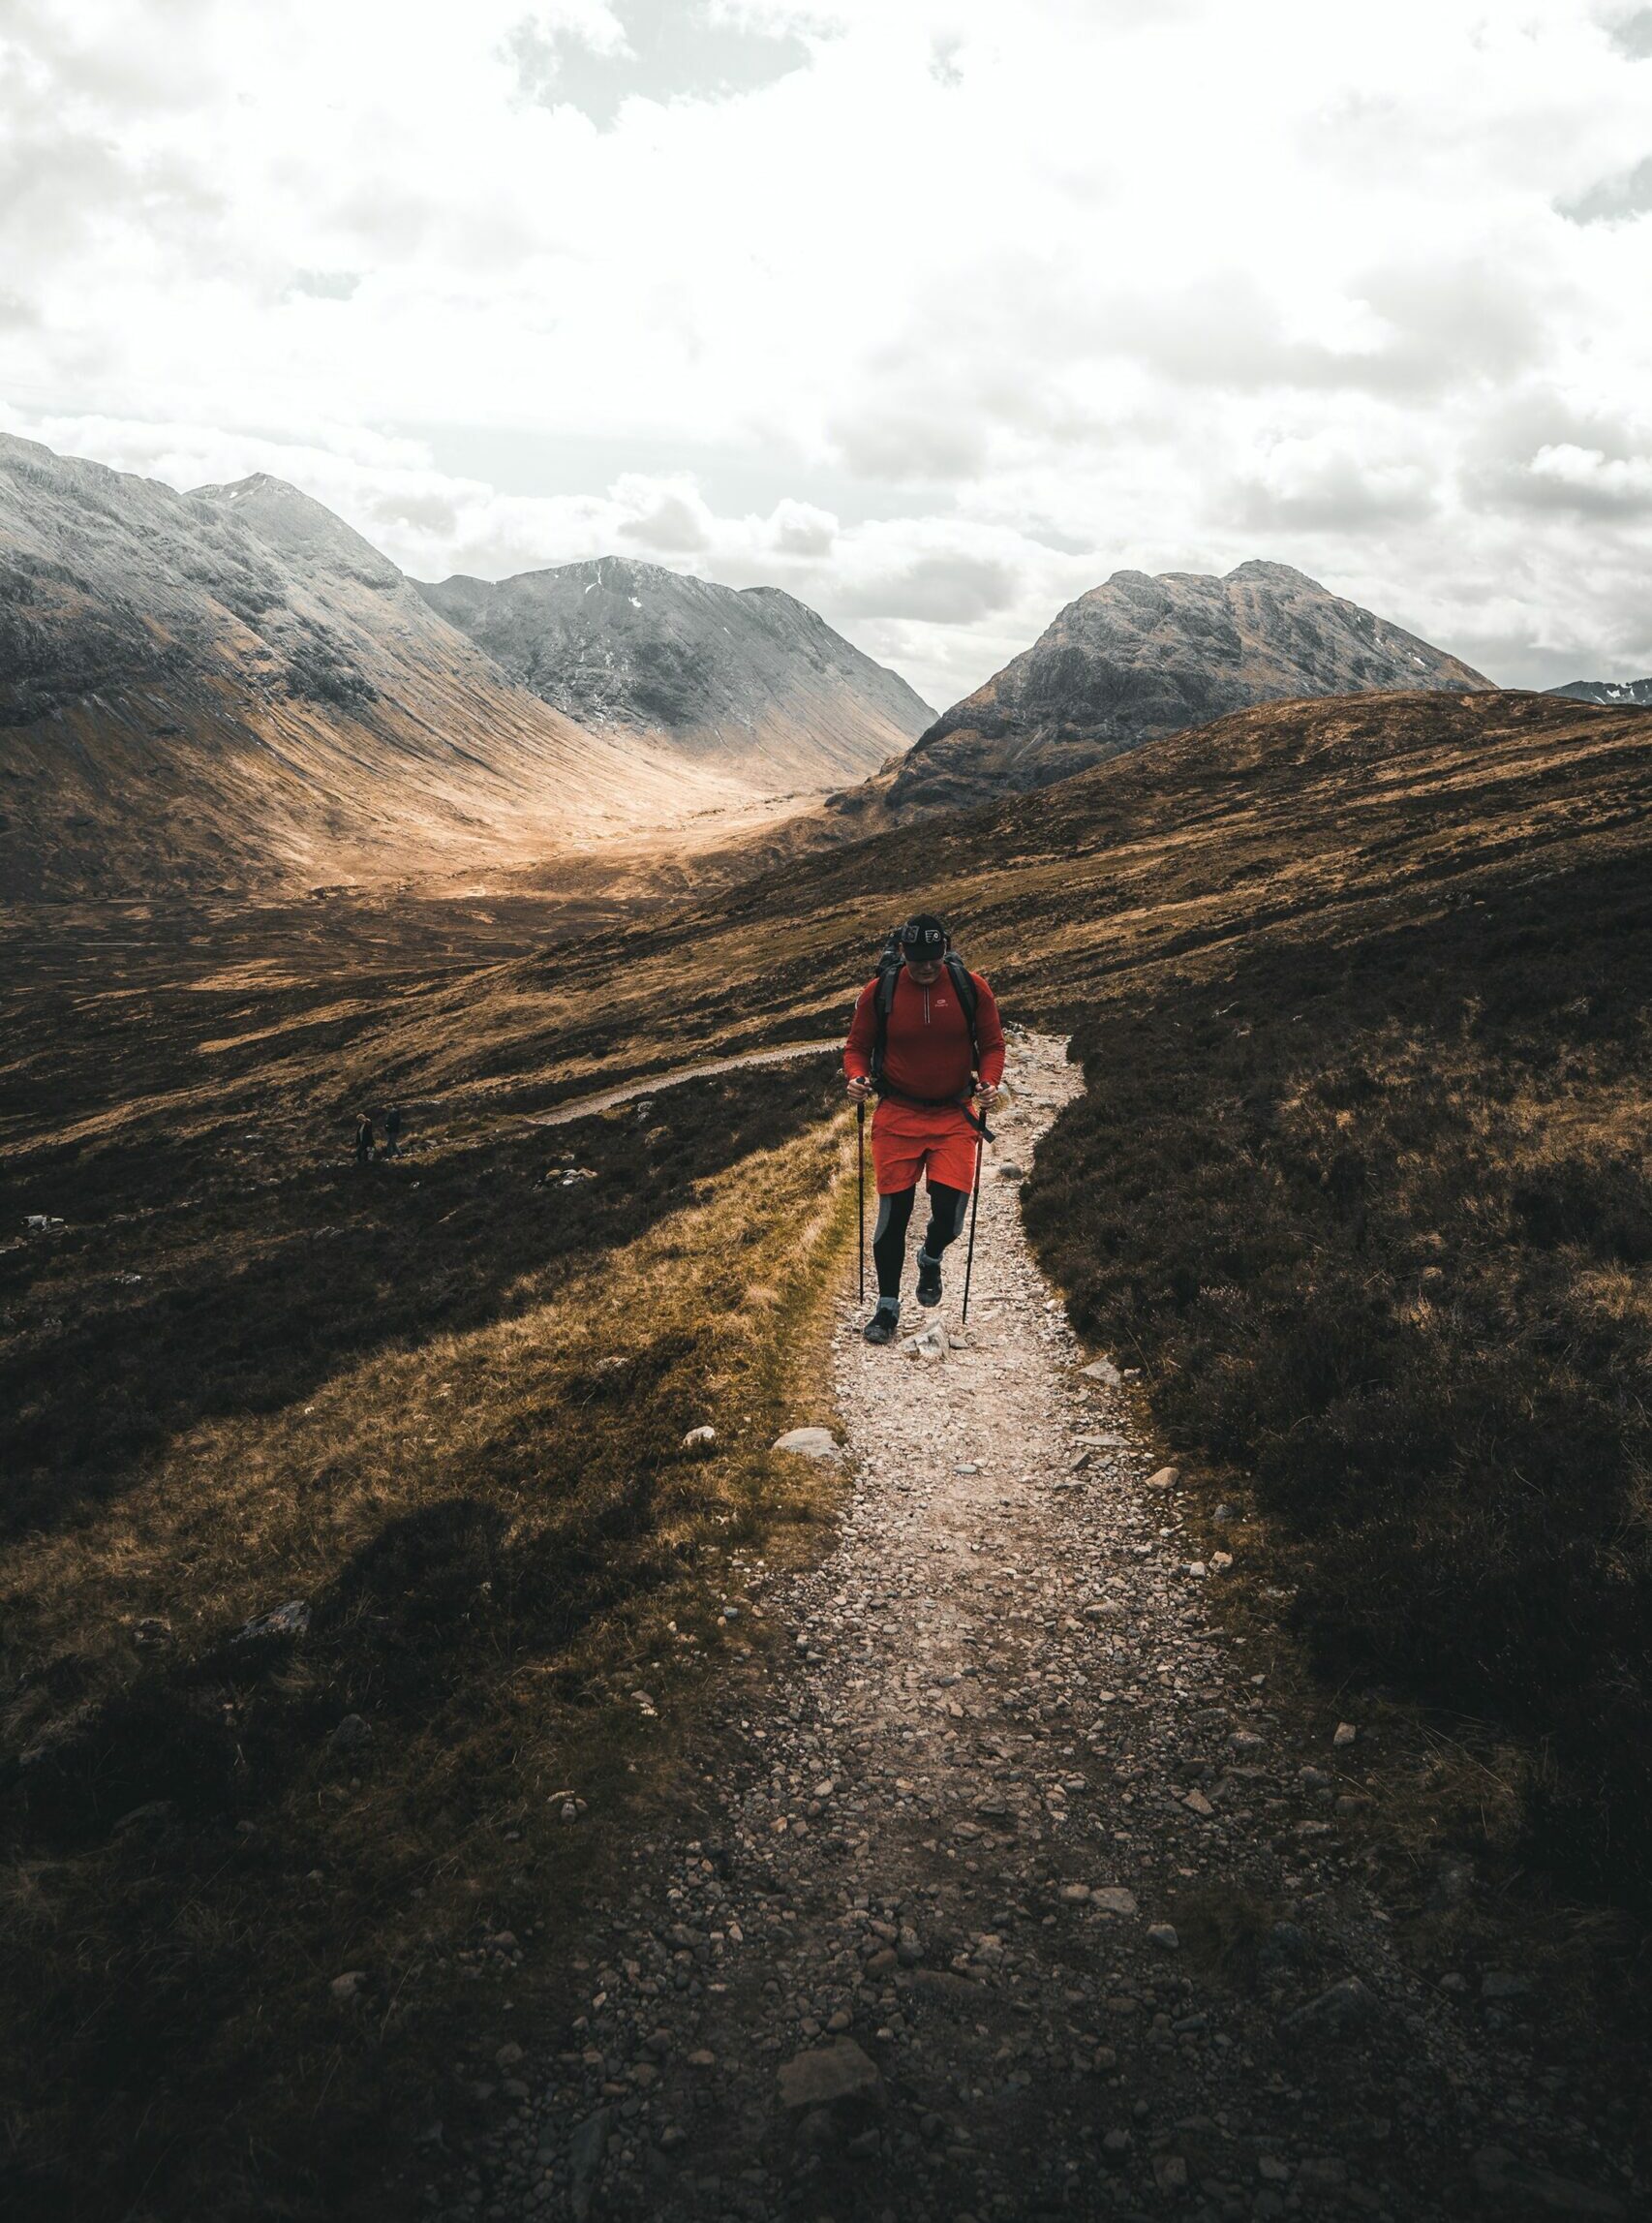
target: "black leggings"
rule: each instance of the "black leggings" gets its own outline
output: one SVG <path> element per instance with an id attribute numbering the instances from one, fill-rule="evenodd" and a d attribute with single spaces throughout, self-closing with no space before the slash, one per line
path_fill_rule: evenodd
<path id="1" fill-rule="evenodd" d="M 908 1227 L 914 1208 L 916 1185 L 911 1189 L 880 1196 L 873 1244 L 880 1300 L 899 1298 Z M 923 1250 L 935 1259 L 963 1229 L 970 1191 L 932 1182 L 928 1185 L 931 1215 L 923 1245 Z"/>

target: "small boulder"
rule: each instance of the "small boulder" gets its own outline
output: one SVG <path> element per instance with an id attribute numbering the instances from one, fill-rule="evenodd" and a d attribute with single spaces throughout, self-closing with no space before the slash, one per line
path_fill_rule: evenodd
<path id="1" fill-rule="evenodd" d="M 1118 1917 L 1135 1917 L 1139 1911 L 1138 1902 L 1134 1894 L 1124 1887 L 1108 1886 L 1091 1889 L 1090 1903 L 1102 1912 Z"/>
<path id="2" fill-rule="evenodd" d="M 789 1452 L 812 1459 L 834 1461 L 842 1458 L 842 1446 L 838 1443 L 829 1429 L 816 1426 L 805 1426 L 789 1430 L 777 1438 L 772 1448 L 776 1451 Z"/>
<path id="3" fill-rule="evenodd" d="M 688 1431 L 682 1439 L 682 1448 L 692 1453 L 705 1454 L 710 1452 L 717 1443 L 717 1431 L 709 1424 L 703 1424 Z"/>
<path id="4" fill-rule="evenodd" d="M 803 2052 L 779 2067 L 778 2076 L 781 2104 L 791 2113 L 854 2104 L 876 2104 L 882 2096 L 881 2077 L 874 2063 L 851 2038 L 840 2037 L 831 2045 Z"/>
<path id="5" fill-rule="evenodd" d="M 291 1599 L 261 1615 L 254 1617 L 244 1623 L 235 1640 L 241 1642 L 287 1637 L 299 1638 L 308 1630 L 312 1616 L 311 1607 L 305 1599 Z"/>
<path id="6" fill-rule="evenodd" d="M 1080 1370 L 1086 1378 L 1098 1381 L 1109 1387 L 1118 1387 L 1122 1385 L 1123 1375 L 1110 1358 L 1102 1356 Z"/>
<path id="7" fill-rule="evenodd" d="M 900 1354 L 915 1361 L 933 1363 L 944 1360 L 950 1347 L 950 1340 L 947 1329 L 937 1320 L 918 1334 L 903 1341 L 898 1347 Z"/>
<path id="8" fill-rule="evenodd" d="M 1281 2022 L 1281 2031 L 1295 2037 L 1340 2035 L 1367 2024 L 1375 2016 L 1379 2002 L 1358 1976 L 1351 1976 L 1336 1983 L 1287 2017 Z"/>

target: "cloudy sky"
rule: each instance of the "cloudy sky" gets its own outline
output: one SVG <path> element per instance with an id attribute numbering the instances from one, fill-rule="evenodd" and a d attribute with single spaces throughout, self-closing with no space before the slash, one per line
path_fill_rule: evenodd
<path id="1" fill-rule="evenodd" d="M 1120 567 L 1224 571 L 1252 555 L 1292 562 L 1514 685 L 1652 673 L 1652 8 L 1625 0 L 337 0 L 285 10 L 248 0 L 0 0 L 0 427 L 185 486 L 270 470 L 322 498 L 417 576 L 508 571 L 618 550 L 731 582 L 785 585 L 944 705 L 1029 642 L 1063 602 Z"/>

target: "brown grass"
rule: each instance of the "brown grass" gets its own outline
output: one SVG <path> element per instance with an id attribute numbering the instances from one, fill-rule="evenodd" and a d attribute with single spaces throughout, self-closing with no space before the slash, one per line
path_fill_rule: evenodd
<path id="1" fill-rule="evenodd" d="M 576 1915 L 583 1876 L 682 1741 L 681 1713 L 738 1639 L 718 1616 L 742 1580 L 731 1561 L 826 1510 L 830 1488 L 766 1450 L 782 1426 L 820 1418 L 817 1308 L 847 1235 L 836 1184 L 847 1146 L 841 1123 L 824 1124 L 818 1082 L 796 1078 L 761 1106 L 733 1080 L 677 1091 L 649 1120 L 657 1153 L 672 1130 L 713 1168 L 649 1224 L 647 1180 L 614 1181 L 613 1213 L 645 1220 L 635 1237 L 595 1226 L 490 1284 L 488 1316 L 342 1351 L 287 1396 L 195 1410 L 124 1451 L 123 1487 L 15 1535 L 6 1573 L 10 1783 L 4 1947 L 8 2180 L 22 2209 L 66 2214 L 334 2213 L 374 2168 L 383 2132 L 454 2113 L 444 2066 L 498 1999 L 474 1971 L 503 1962 L 485 1940 L 509 1928 L 541 1956 Z M 635 1118 L 620 1113 L 556 1137 L 616 1174 L 637 1146 Z M 300 1641 L 235 1643 L 243 1620 L 293 1596 L 314 1612 Z M 715 1148 L 745 1101 L 760 1114 L 772 1147 Z M 410 1169 L 378 1165 L 358 1176 L 370 1211 Z M 713 1457 L 684 1452 L 684 1432 L 707 1420 L 719 1430 Z M 350 1714 L 371 1726 L 364 1744 L 342 1747 L 332 1734 Z M 560 1820 L 564 1791 L 590 1804 L 579 1825 Z M 352 2001 L 333 1997 L 333 1978 L 364 1971 Z M 441 1186 L 443 1150 L 412 1176 Z M 513 1186 L 495 1218 L 525 1211 Z"/>
<path id="2" fill-rule="evenodd" d="M 613 1812 L 670 1738 L 629 1696 L 718 1642 L 716 1543 L 786 1511 L 760 1447 L 797 1409 L 778 1369 L 836 1237 L 821 1229 L 803 1268 L 790 1250 L 827 1183 L 820 1082 L 775 1072 L 659 1096 L 657 1145 L 621 1114 L 576 1137 L 509 1127 L 511 1115 L 694 1058 L 832 1032 L 891 922 L 923 901 L 946 912 L 1017 1018 L 1079 1030 L 1087 1092 L 1042 1147 L 1026 1206 L 1080 1325 L 1143 1363 L 1159 1425 L 1246 1504 L 1245 1551 L 1293 1570 L 1300 1620 L 1334 1676 L 1426 1700 L 1467 1751 L 1417 1789 L 1417 1868 L 1433 1826 L 1510 1838 L 1599 1888 L 1640 1889 L 1646 1727 L 1645 883 L 1652 721 L 1530 695 L 1270 704 L 996 810 L 840 849 L 681 912 L 458 977 L 426 927 L 330 978 L 295 924 L 277 977 L 219 921 L 180 950 L 175 921 L 107 966 L 41 942 L 38 990 L 13 999 L 0 1090 L 11 1186 L 0 1212 L 65 1211 L 68 1233 L 0 1256 L 0 1387 L 15 1417 L 7 1512 L 26 1566 L 4 1598 L 15 1741 L 64 1740 L 12 1836 L 10 2119 L 21 2187 L 63 2211 L 219 2212 L 342 2206 L 381 2091 L 406 2131 L 438 2107 L 426 2034 L 478 1996 L 456 1956 L 572 1893 L 592 1833 L 549 1824 L 544 1794 L 583 1780 Z M 430 1158 L 356 1180 L 336 1155 L 352 1108 L 413 1098 Z M 224 1640 L 242 1615 L 303 1587 L 319 1609 L 304 1646 L 253 1662 Z M 736 1431 L 727 1467 L 681 1463 L 680 1431 L 704 1414 Z M 536 1191 L 533 1174 L 572 1144 L 604 1175 L 586 1189 Z M 173 1818 L 108 1837 L 165 1764 Z M 1242 1963 L 1255 1924 L 1214 1910 L 1209 1950 Z M 374 1718 L 372 1745 L 347 1761 L 326 1740 L 346 1711 Z M 370 2013 L 334 2009 L 330 1976 L 359 1965 Z M 122 1629 L 151 1610 L 175 1620 L 159 1658 Z M 718 1334 L 736 1254 L 742 1328 Z"/>
<path id="3" fill-rule="evenodd" d="M 1326 1666 L 1516 1731 L 1529 1749 L 1524 1805 L 1532 1850 L 1590 1888 L 1641 1897 L 1651 1807 L 1652 1535 L 1644 1519 L 1652 1433 L 1644 1386 L 1652 1354 L 1652 1191 L 1646 1177 L 1652 1124 L 1644 1094 L 1652 935 L 1639 871 L 1613 863 L 1556 881 L 1487 883 L 1484 907 L 1396 921 L 1334 948 L 1292 940 L 1249 953 L 1217 981 L 1164 982 L 1081 1033 L 1091 1086 L 1045 1151 L 1028 1220 L 1085 1328 L 1140 1360 L 1173 1444 L 1250 1482 L 1287 1558 L 1297 1618 Z"/>

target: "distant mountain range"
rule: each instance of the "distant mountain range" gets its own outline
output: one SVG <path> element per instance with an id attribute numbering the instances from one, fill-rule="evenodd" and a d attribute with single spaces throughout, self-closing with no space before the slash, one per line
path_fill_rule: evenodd
<path id="1" fill-rule="evenodd" d="M 854 648 L 802 602 L 771 586 L 737 590 L 626 558 L 605 557 L 490 582 L 460 575 L 417 588 L 429 603 L 522 685 L 584 728 L 642 736 L 769 788 L 822 787 L 869 773 L 891 755 L 904 751 L 934 714 L 905 682 Z"/>
<path id="2" fill-rule="evenodd" d="M 879 789 L 895 818 L 964 807 L 1048 785 L 1149 741 L 1264 702 L 1300 697 L 1419 690 L 1476 691 L 1493 684 L 1463 663 L 1329 590 L 1290 566 L 1252 560 L 1222 576 L 1121 571 L 1064 608 L 1034 645 L 933 723 Z"/>
<path id="3" fill-rule="evenodd" d="M 559 691 L 545 668 L 556 622 L 546 626 L 533 688 L 441 613 L 437 603 L 536 602 L 533 581 L 421 591 L 322 504 L 265 475 L 188 493 L 0 434 L 0 897 L 165 894 L 413 877 L 565 856 L 783 790 L 823 787 L 879 764 L 925 723 L 926 706 L 788 596 L 734 593 L 647 571 L 649 593 L 620 596 L 621 625 L 610 591 L 590 597 L 575 681 Z M 745 621 L 714 654 L 704 640 L 714 612 L 731 607 Z M 601 700 L 588 722 L 563 707 Z M 705 715 L 689 716 L 696 672 Z"/>
<path id="4" fill-rule="evenodd" d="M 0 434 L 0 896 L 139 894 L 414 878 L 612 850 L 616 837 L 677 838 L 768 798 L 836 792 L 777 830 L 774 804 L 740 869 L 827 842 L 1042 787 L 1150 741 L 1265 702 L 1380 692 L 1478 692 L 1491 684 L 1463 663 L 1283 565 L 1249 561 L 1224 576 L 1122 571 L 1065 607 L 1034 644 L 942 717 L 793 598 L 773 588 L 731 589 L 616 556 L 488 581 L 413 582 L 321 504 L 266 475 L 186 493 Z M 1557 693 L 1614 705 L 1652 699 L 1652 683 L 1577 683 Z"/>
<path id="5" fill-rule="evenodd" d="M 1577 681 L 1546 691 L 1552 695 L 1581 701 L 1615 707 L 1652 707 L 1652 677 L 1628 682 Z"/>

